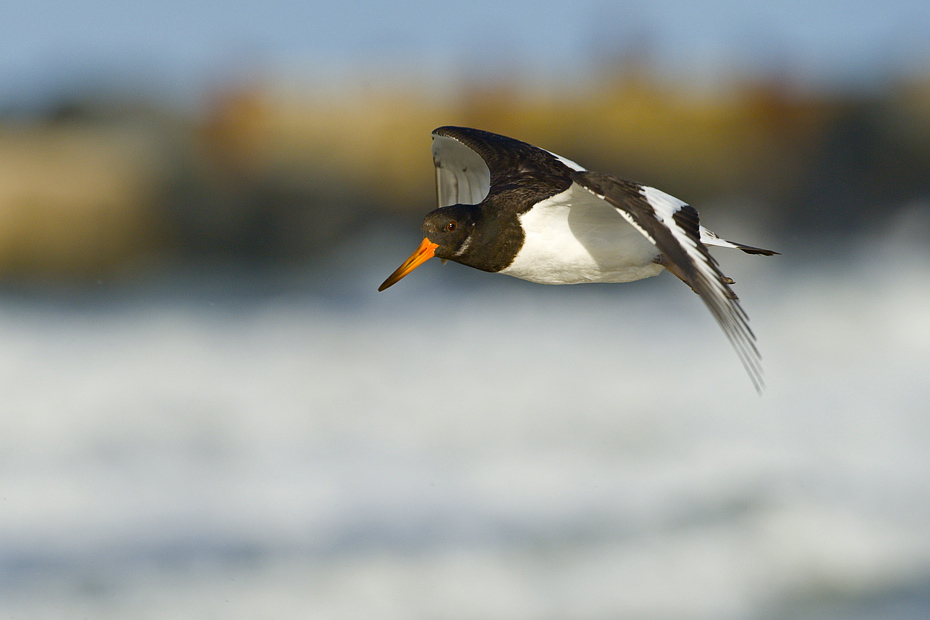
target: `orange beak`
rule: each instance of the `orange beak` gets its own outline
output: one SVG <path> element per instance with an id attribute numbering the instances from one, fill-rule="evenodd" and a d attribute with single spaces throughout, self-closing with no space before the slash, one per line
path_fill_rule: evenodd
<path id="1" fill-rule="evenodd" d="M 391 286 L 406 276 L 423 263 L 434 256 L 435 251 L 438 245 L 429 241 L 426 237 L 420 245 L 406 261 L 382 283 L 378 290 L 380 292 Z"/>

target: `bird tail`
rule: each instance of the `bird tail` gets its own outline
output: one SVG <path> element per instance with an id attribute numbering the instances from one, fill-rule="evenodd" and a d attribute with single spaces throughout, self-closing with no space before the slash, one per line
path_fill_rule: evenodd
<path id="1" fill-rule="evenodd" d="M 711 231 L 702 226 L 700 228 L 700 239 L 705 245 L 738 249 L 748 254 L 771 256 L 781 254 L 775 251 L 764 249 L 726 240 L 721 238 Z"/>

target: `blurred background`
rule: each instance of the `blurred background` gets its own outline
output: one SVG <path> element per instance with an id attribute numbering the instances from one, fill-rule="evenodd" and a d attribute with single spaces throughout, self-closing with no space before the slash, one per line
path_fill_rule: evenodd
<path id="1" fill-rule="evenodd" d="M 749 3 L 724 0 L 469 2 L 160 2 L 39 0 L 5 7 L 0 34 L 0 611 L 4 618 L 246 618 L 921 619 L 930 617 L 930 7 L 926 1 Z M 420 242 L 419 221 L 435 204 L 429 133 L 444 123 L 477 127 L 523 139 L 593 168 L 654 185 L 698 207 L 707 226 L 728 238 L 783 252 L 772 259 L 717 252 L 751 317 L 765 361 L 768 389 L 760 399 L 702 303 L 670 275 L 620 286 L 545 287 L 432 261 L 386 293 L 375 288 Z"/>

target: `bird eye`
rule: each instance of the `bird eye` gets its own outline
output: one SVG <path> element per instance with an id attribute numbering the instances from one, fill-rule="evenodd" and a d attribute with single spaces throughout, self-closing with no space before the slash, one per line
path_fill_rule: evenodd
<path id="1" fill-rule="evenodd" d="M 448 232 L 453 232 L 456 228 L 457 224 L 455 220 L 448 222 L 445 227 L 445 231 Z"/>

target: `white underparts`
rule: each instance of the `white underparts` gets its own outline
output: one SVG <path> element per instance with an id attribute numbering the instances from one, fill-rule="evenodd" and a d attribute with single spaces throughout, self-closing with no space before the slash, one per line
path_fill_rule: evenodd
<path id="1" fill-rule="evenodd" d="M 653 244 L 638 230 L 629 224 L 614 208 L 585 189 L 574 184 L 569 189 L 538 204 L 519 218 L 525 234 L 524 243 L 513 262 L 500 273 L 543 284 L 610 283 L 634 281 L 656 275 L 664 269 L 654 261 L 660 255 Z"/>

